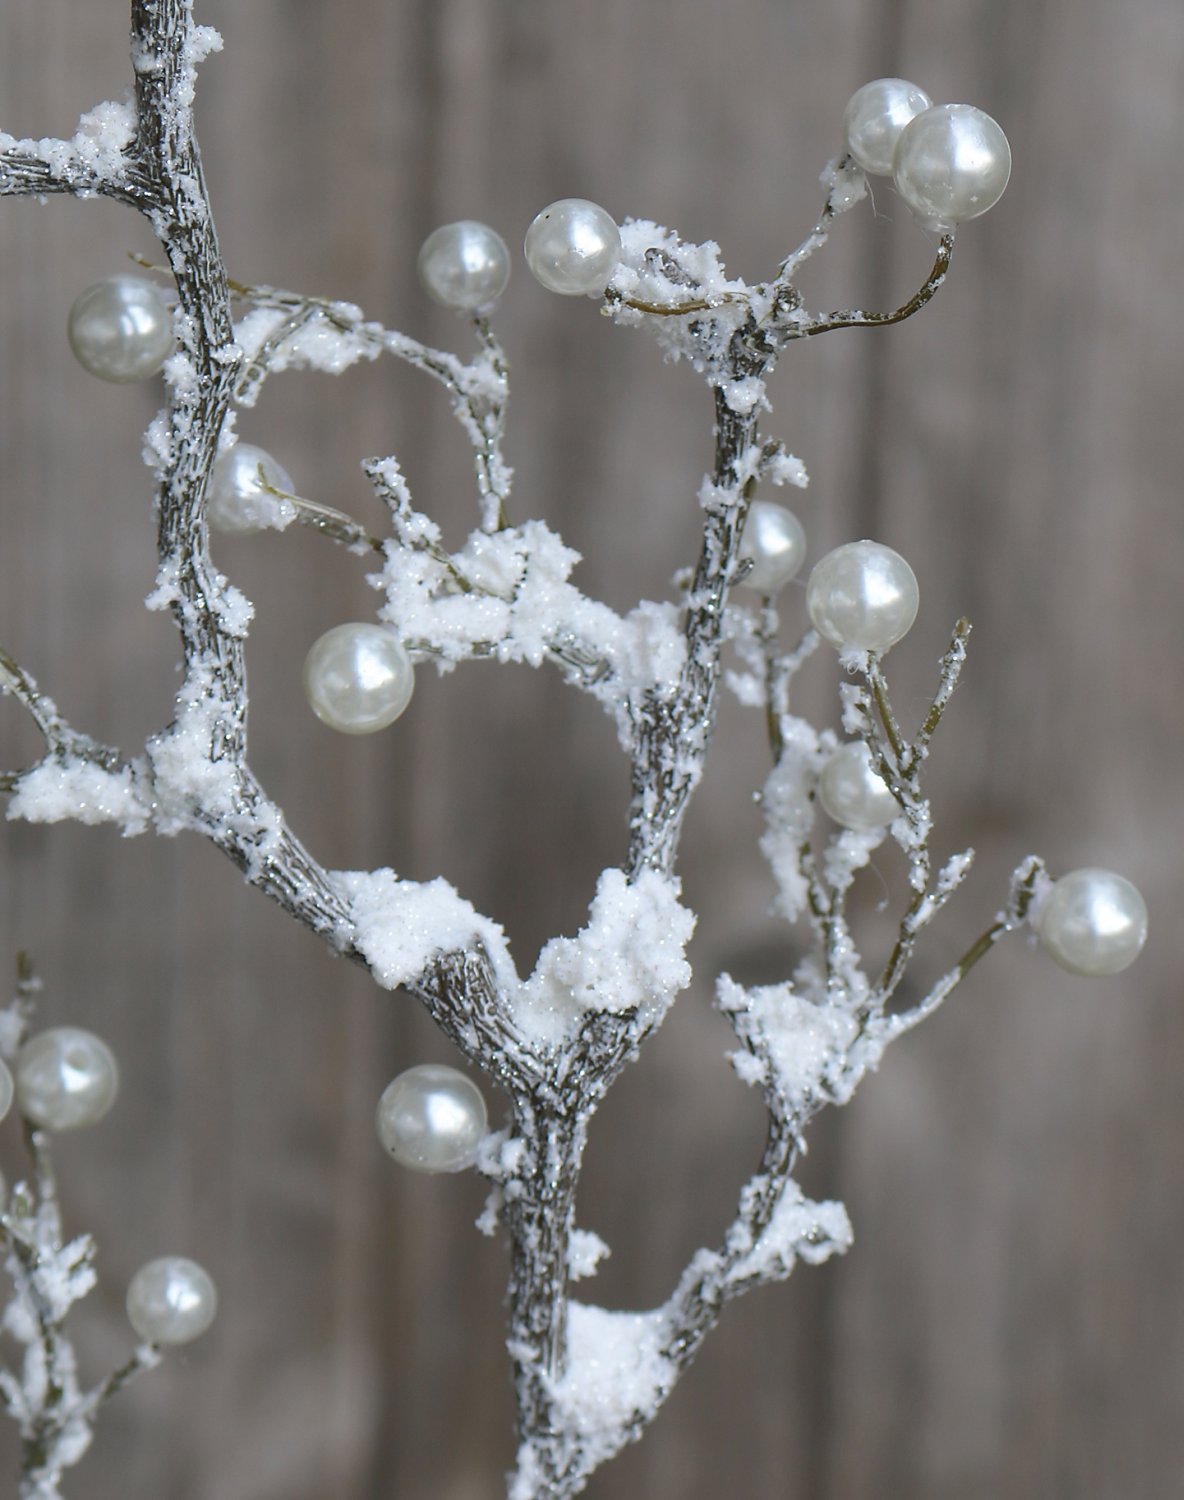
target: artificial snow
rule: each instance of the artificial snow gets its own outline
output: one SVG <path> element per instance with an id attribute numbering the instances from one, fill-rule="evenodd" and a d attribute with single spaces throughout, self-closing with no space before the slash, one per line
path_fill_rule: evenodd
<path id="1" fill-rule="evenodd" d="M 108 770 L 89 760 L 48 758 L 22 775 L 8 802 L 6 815 L 9 820 L 21 819 L 31 823 L 49 823 L 69 819 L 92 825 L 116 823 L 127 837 L 144 832 L 151 819 L 150 804 L 143 791 L 143 776 L 130 765 Z"/>
<path id="2" fill-rule="evenodd" d="M 677 1377 L 677 1368 L 662 1351 L 666 1324 L 661 1312 L 638 1313 L 614 1311 L 573 1301 L 567 1308 L 567 1343 L 565 1372 L 551 1387 L 559 1421 L 580 1440 L 591 1468 L 617 1451 L 626 1438 L 629 1428 L 636 1418 L 647 1418 L 655 1412 Z"/>
<path id="3" fill-rule="evenodd" d="M 679 882 L 653 871 L 644 871 L 632 885 L 620 869 L 607 869 L 600 875 L 587 924 L 575 938 L 554 938 L 542 949 L 534 972 L 521 987 L 515 1008 L 523 1027 L 549 1042 L 560 1042 L 589 1010 L 620 1014 L 635 1012 L 646 1027 L 656 1024 L 692 975 L 684 953 L 695 926 L 695 915 L 678 902 Z"/>

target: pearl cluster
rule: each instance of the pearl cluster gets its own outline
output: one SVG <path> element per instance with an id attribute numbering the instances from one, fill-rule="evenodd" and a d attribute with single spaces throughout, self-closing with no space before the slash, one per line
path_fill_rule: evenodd
<path id="1" fill-rule="evenodd" d="M 1011 155 L 1007 139 L 999 124 L 982 110 L 967 104 L 934 105 L 926 93 L 905 79 L 887 78 L 867 83 L 852 96 L 845 111 L 847 146 L 852 157 L 867 173 L 892 177 L 898 193 L 924 227 L 944 232 L 989 210 L 1001 198 L 1010 177 Z"/>

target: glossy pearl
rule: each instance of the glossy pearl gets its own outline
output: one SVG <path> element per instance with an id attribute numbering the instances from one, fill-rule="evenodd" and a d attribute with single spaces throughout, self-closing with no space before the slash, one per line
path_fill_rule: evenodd
<path id="1" fill-rule="evenodd" d="M 1076 974 L 1103 976 L 1117 973 L 1134 961 L 1145 944 L 1148 922 L 1146 906 L 1138 889 L 1126 878 L 1104 869 L 1084 868 L 1072 872 L 1054 882 L 1039 912 L 1036 925 L 1042 944 L 1059 965 Z"/>
<path id="2" fill-rule="evenodd" d="M 804 531 L 797 517 L 787 509 L 771 502 L 754 501 L 750 507 L 738 551 L 738 559 L 752 561 L 752 566 L 742 581 L 743 585 L 766 596 L 776 593 L 797 574 L 805 557 L 807 544 Z"/>
<path id="3" fill-rule="evenodd" d="M 213 1280 L 200 1265 L 184 1257 L 166 1256 L 147 1263 L 136 1272 L 129 1285 L 126 1298 L 127 1315 L 136 1334 L 146 1343 L 173 1345 L 188 1343 L 206 1332 L 214 1320 L 217 1309 L 217 1294 Z"/>
<path id="4" fill-rule="evenodd" d="M 113 1053 L 101 1039 L 80 1027 L 60 1026 L 36 1034 L 21 1047 L 15 1060 L 15 1087 L 17 1107 L 22 1115 L 36 1126 L 59 1132 L 92 1125 L 103 1118 L 115 1101 L 119 1083 L 118 1067 Z"/>
<path id="5" fill-rule="evenodd" d="M 348 623 L 330 629 L 316 641 L 307 656 L 304 669 L 304 687 L 311 708 L 324 723 L 341 732 L 352 734 L 372 733 L 389 725 L 405 711 L 414 689 L 414 671 L 408 654 L 393 631 L 375 623 Z"/>
<path id="6" fill-rule="evenodd" d="M 207 495 L 207 521 L 212 528 L 223 533 L 246 533 L 261 530 L 270 524 L 282 502 L 268 492 L 263 483 L 274 489 L 293 494 L 293 483 L 289 475 L 265 450 L 248 443 L 239 442 L 218 456 L 212 468 Z"/>
<path id="7" fill-rule="evenodd" d="M 418 1065 L 399 1075 L 383 1092 L 376 1111 L 376 1129 L 382 1145 L 398 1161 L 411 1169 L 427 1173 L 457 1172 L 473 1165 L 479 1144 L 487 1131 L 487 1110 L 481 1090 L 463 1073 L 444 1065 Z"/>
<path id="8" fill-rule="evenodd" d="M 873 767 L 869 750 L 864 741 L 854 741 L 841 746 L 829 757 L 820 775 L 819 796 L 823 806 L 832 819 L 848 829 L 865 832 L 885 827 L 900 814 L 900 806 L 887 784 Z"/>
<path id="9" fill-rule="evenodd" d="M 812 570 L 807 585 L 807 607 L 812 620 L 821 635 L 838 649 L 883 652 L 902 638 L 913 624 L 919 605 L 919 588 L 914 574 L 907 561 L 892 549 L 868 539 L 843 545 L 823 557 Z"/>
<path id="10" fill-rule="evenodd" d="M 474 312 L 492 305 L 505 291 L 511 272 L 511 257 L 505 241 L 491 228 L 479 222 L 464 220 L 442 226 L 431 233 L 424 242 L 418 256 L 418 274 L 425 289 L 433 299 L 445 306 L 460 311 Z"/>
<path id="11" fill-rule="evenodd" d="M 587 200 L 574 198 L 557 201 L 539 213 L 530 226 L 525 237 L 524 254 L 530 271 L 546 289 L 565 295 L 581 295 L 602 292 L 622 255 L 622 243 L 616 223 L 602 207 Z"/>
<path id="12" fill-rule="evenodd" d="M 9 1113 L 13 1102 L 15 1087 L 14 1081 L 11 1071 L 4 1062 L 0 1060 L 0 1121 Z M 0 1186 L 0 1200 L 3 1196 L 3 1190 Z"/>
<path id="13" fill-rule="evenodd" d="M 156 374 L 175 349 L 172 314 L 155 286 L 145 279 L 130 277 L 116 277 L 96 283 L 80 294 L 71 307 L 68 320 L 68 340 L 78 361 L 89 373 L 108 381 L 124 383 L 144 380 Z"/>
<path id="14" fill-rule="evenodd" d="M 868 173 L 884 176 L 892 175 L 894 153 L 901 131 L 917 115 L 932 106 L 931 98 L 914 84 L 898 78 L 884 78 L 867 83 L 853 94 L 846 107 L 845 122 L 848 150 L 860 167 Z"/>
<path id="15" fill-rule="evenodd" d="M 1001 127 L 983 111 L 965 104 L 945 104 L 922 111 L 902 130 L 895 151 L 892 170 L 897 191 L 925 227 L 943 231 L 986 212 L 1000 199 L 1007 185 L 1011 169 L 1011 151 Z"/>

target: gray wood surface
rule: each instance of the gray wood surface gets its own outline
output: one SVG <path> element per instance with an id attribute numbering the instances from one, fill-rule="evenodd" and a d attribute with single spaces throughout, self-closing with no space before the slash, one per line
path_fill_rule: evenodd
<path id="1" fill-rule="evenodd" d="M 1176 0 L 794 0 L 203 0 L 227 47 L 203 69 L 199 120 L 230 274 L 353 299 L 385 322 L 446 342 L 464 333 L 416 290 L 414 253 L 432 226 L 459 217 L 485 218 L 515 246 L 539 206 L 575 194 L 718 241 L 737 272 L 765 276 L 812 221 L 849 92 L 890 72 L 989 109 L 1010 132 L 1016 173 L 999 209 L 961 234 L 951 283 L 925 315 L 898 330 L 819 339 L 784 361 L 770 424 L 813 472 L 800 508 L 813 552 L 870 532 L 908 555 L 922 581 L 923 615 L 889 665 L 903 714 L 920 706 L 953 619 L 974 619 L 971 666 L 933 756 L 940 846 L 976 845 L 981 867 L 920 964 L 932 976 L 996 910 L 1007 869 L 1032 849 L 1057 870 L 1107 863 L 1143 886 L 1153 937 L 1140 965 L 1112 981 L 1073 981 L 1020 941 L 993 960 L 812 1139 L 808 1188 L 847 1201 L 858 1238 L 850 1256 L 734 1306 L 649 1436 L 592 1482 L 591 1500 L 1000 1500 L 1166 1500 L 1184 1472 L 1184 1135 L 1181 866 L 1181 200 L 1184 14 Z M 374 1099 L 394 1071 L 449 1054 L 406 997 L 382 995 L 287 923 L 196 839 L 121 841 L 105 828 L 2 826 L 0 966 L 30 947 L 46 979 L 45 1020 L 90 1024 L 117 1047 L 126 1077 L 120 1106 L 100 1129 L 60 1142 L 70 1219 L 100 1235 L 104 1289 L 80 1312 L 82 1356 L 96 1373 L 127 1350 L 121 1286 L 144 1258 L 174 1250 L 206 1262 L 223 1294 L 217 1331 L 113 1406 L 67 1495 L 165 1500 L 496 1500 L 512 1448 L 500 1308 L 506 1253 L 471 1229 L 483 1198 L 477 1180 L 416 1180 L 383 1160 L 370 1125 Z M 523 966 L 547 935 L 576 928 L 598 869 L 622 856 L 625 777 L 609 724 L 543 674 L 476 668 L 419 685 L 414 710 L 389 734 L 347 744 L 308 718 L 298 666 L 315 633 L 374 604 L 358 564 L 312 536 L 221 541 L 221 564 L 259 605 L 251 655 L 257 769 L 326 863 L 445 875 L 510 930 Z M 176 664 L 169 622 L 142 609 L 154 575 L 149 483 L 137 457 L 154 390 L 98 386 L 71 362 L 62 327 L 76 291 L 153 248 L 143 228 L 111 205 L 0 203 L 0 636 L 81 727 L 131 746 L 162 719 Z M 772 979 L 793 962 L 793 944 L 770 923 L 750 793 L 764 773 L 759 724 L 733 708 L 686 839 L 685 887 L 702 912 L 694 989 L 607 1105 L 591 1147 L 581 1215 L 615 1250 L 590 1295 L 626 1307 L 659 1300 L 691 1249 L 717 1234 L 760 1144 L 761 1113 L 722 1059 L 728 1033 L 710 1009 L 710 975 Z M 711 418 L 698 382 L 582 303 L 548 297 L 519 267 L 499 319 L 515 372 L 511 446 L 521 514 L 542 514 L 584 553 L 583 585 L 618 606 L 658 594 L 691 553 Z M 396 450 L 420 501 L 456 539 L 472 513 L 463 453 L 441 394 L 392 366 L 276 380 L 240 431 L 278 454 L 304 492 L 377 520 L 357 460 Z M 5 0 L 0 10 L 0 126 L 18 134 L 69 133 L 79 110 L 127 85 L 124 0 Z M 845 223 L 806 287 L 818 305 L 889 305 L 920 283 L 933 249 L 886 189 Z M 37 746 L 12 706 L 0 707 L 0 762 L 24 764 Z M 818 658 L 801 701 L 833 716 L 834 666 Z M 885 925 L 873 874 L 866 911 L 873 944 Z"/>

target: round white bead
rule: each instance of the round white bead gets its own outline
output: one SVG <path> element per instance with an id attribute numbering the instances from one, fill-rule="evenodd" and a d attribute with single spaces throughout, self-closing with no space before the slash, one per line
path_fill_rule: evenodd
<path id="1" fill-rule="evenodd" d="M 807 548 L 805 533 L 797 517 L 785 507 L 767 501 L 754 501 L 750 507 L 738 551 L 739 560 L 752 560 L 752 566 L 742 581 L 743 585 L 766 596 L 774 594 L 795 576 L 804 560 Z"/>
<path id="2" fill-rule="evenodd" d="M 862 741 L 853 741 L 839 747 L 828 759 L 821 772 L 819 783 L 819 796 L 825 810 L 837 823 L 851 830 L 866 832 L 885 827 L 900 814 L 900 806 L 886 783 L 873 766 L 867 745 Z"/>
<path id="3" fill-rule="evenodd" d="M 918 114 L 932 106 L 932 100 L 924 91 L 908 81 L 896 78 L 885 78 L 869 82 L 856 91 L 847 104 L 845 114 L 846 137 L 850 154 L 865 172 L 883 176 L 892 175 L 894 153 L 901 131 Z"/>
<path id="4" fill-rule="evenodd" d="M 338 625 L 321 636 L 310 649 L 304 665 L 304 687 L 311 708 L 324 723 L 343 733 L 358 734 L 374 732 L 394 722 L 408 706 L 414 687 L 414 670 L 407 652 L 393 631 L 381 625 L 361 622 Z"/>
<path id="5" fill-rule="evenodd" d="M 264 483 L 272 489 L 293 493 L 293 482 L 285 470 L 265 450 L 248 443 L 239 442 L 219 455 L 212 468 L 207 497 L 207 519 L 210 526 L 223 533 L 248 533 L 266 528 L 282 518 L 285 505 L 291 510 L 290 502 L 283 501 L 268 493 Z"/>
<path id="6" fill-rule="evenodd" d="M 77 360 L 89 373 L 108 381 L 124 383 L 144 380 L 156 374 L 175 349 L 172 314 L 155 286 L 147 280 L 133 277 L 116 277 L 96 283 L 80 294 L 73 304 L 68 317 L 68 338 Z"/>
<path id="7" fill-rule="evenodd" d="M 13 1102 L 15 1087 L 14 1081 L 11 1071 L 4 1062 L 0 1060 L 0 1121 L 9 1113 Z M 0 1199 L 4 1196 L 1 1188 L 0 1189 Z"/>
<path id="8" fill-rule="evenodd" d="M 505 241 L 491 228 L 479 222 L 464 220 L 439 227 L 428 236 L 420 249 L 417 265 L 421 283 L 432 298 L 443 305 L 459 311 L 476 312 L 493 304 L 505 291 L 511 272 L 511 257 Z"/>
<path id="9" fill-rule="evenodd" d="M 1053 883 L 1038 913 L 1037 928 L 1042 944 L 1061 967 L 1078 974 L 1102 976 L 1117 973 L 1134 961 L 1146 941 L 1148 920 L 1146 906 L 1138 889 L 1126 878 L 1104 869 L 1084 868 L 1071 872 Z"/>
<path id="10" fill-rule="evenodd" d="M 869 540 L 861 540 L 835 548 L 816 564 L 807 582 L 807 607 L 813 623 L 823 637 L 839 649 L 884 652 L 905 635 L 913 623 L 919 606 L 919 588 L 914 574 L 906 560 L 889 547 Z"/>
<path id="11" fill-rule="evenodd" d="M 902 130 L 895 151 L 892 170 L 897 191 L 925 227 L 943 231 L 986 212 L 1000 199 L 1007 185 L 1011 169 L 1011 152 L 1006 136 L 997 122 L 983 111 L 965 104 L 946 104 L 923 110 Z"/>
<path id="12" fill-rule="evenodd" d="M 102 1040 L 85 1029 L 62 1025 L 34 1035 L 20 1048 L 15 1061 L 15 1085 L 17 1106 L 21 1114 L 35 1126 L 60 1131 L 93 1125 L 103 1118 L 115 1101 L 120 1080 L 114 1054 Z"/>
<path id="13" fill-rule="evenodd" d="M 575 198 L 557 201 L 539 213 L 530 226 L 525 237 L 524 252 L 528 267 L 537 280 L 547 289 L 565 295 L 578 295 L 602 292 L 622 254 L 621 238 L 616 223 L 604 208 L 587 200 Z"/>
<path id="14" fill-rule="evenodd" d="M 416 1065 L 398 1076 L 383 1092 L 376 1111 L 376 1129 L 382 1145 L 398 1161 L 411 1169 L 427 1173 L 457 1172 L 473 1165 L 479 1144 L 487 1131 L 487 1110 L 481 1090 L 463 1073 L 446 1065 Z"/>
<path id="15" fill-rule="evenodd" d="M 135 1273 L 129 1285 L 126 1298 L 127 1315 L 136 1334 L 146 1343 L 176 1345 L 190 1342 L 206 1332 L 216 1317 L 217 1295 L 214 1281 L 198 1263 L 182 1257 L 166 1256 L 148 1262 Z"/>

